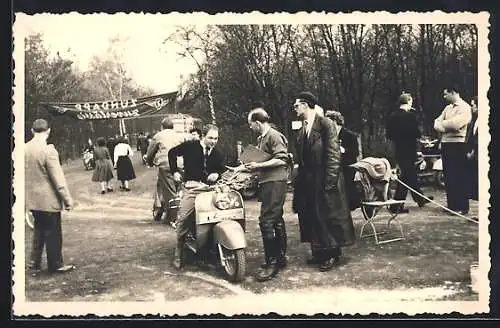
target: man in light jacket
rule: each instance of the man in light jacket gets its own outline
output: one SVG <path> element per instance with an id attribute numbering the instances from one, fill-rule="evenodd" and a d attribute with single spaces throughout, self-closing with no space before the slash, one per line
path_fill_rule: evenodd
<path id="1" fill-rule="evenodd" d="M 171 222 L 176 220 L 175 219 L 172 214 L 168 212 L 168 207 L 169 201 L 175 198 L 180 184 L 174 180 L 173 175 L 170 169 L 168 158 L 168 153 L 171 149 L 184 141 L 184 137 L 173 130 L 173 121 L 169 118 L 164 118 L 161 123 L 162 125 L 162 130 L 154 135 L 147 150 L 146 157 L 146 161 L 150 167 L 154 165 L 158 167 L 157 192 L 161 197 L 161 204 L 162 210 L 160 210 L 155 218 L 155 221 L 160 221 L 163 213 L 167 213 L 167 221 Z"/>
<path id="2" fill-rule="evenodd" d="M 467 189 L 467 181 L 463 178 L 467 176 L 466 137 L 467 127 L 472 118 L 470 105 L 460 98 L 458 88 L 455 87 L 445 88 L 443 93 L 444 99 L 449 103 L 444 109 L 440 116 L 435 119 L 434 124 L 434 129 L 442 134 L 441 139 L 441 147 L 446 194 L 447 194 L 447 207 L 464 215 L 468 213 L 469 209 L 469 203 Z"/>
<path id="3" fill-rule="evenodd" d="M 35 229 L 33 235 L 33 243 L 29 267 L 35 276 L 41 269 L 41 260 L 44 244 L 46 248 L 48 272 L 53 273 L 63 273 L 74 269 L 74 265 L 63 265 L 62 246 L 61 213 L 62 209 L 71 210 L 73 206 L 73 202 L 67 186 L 63 171 L 59 161 L 59 154 L 52 144 L 48 145 L 46 141 L 50 133 L 50 129 L 47 121 L 43 119 L 36 119 L 32 126 L 33 138 L 25 144 L 25 176 L 26 208 L 31 211 L 35 220 Z"/>

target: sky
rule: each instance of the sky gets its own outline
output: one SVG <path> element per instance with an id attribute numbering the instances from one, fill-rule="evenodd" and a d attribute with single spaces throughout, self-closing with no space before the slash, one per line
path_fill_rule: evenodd
<path id="1" fill-rule="evenodd" d="M 32 16 L 24 16 L 19 24 L 25 35 L 42 33 L 45 47 L 54 55 L 58 50 L 61 57 L 72 59 L 81 70 L 87 70 L 91 56 L 105 54 L 110 37 L 119 36 L 123 38 L 128 38 L 126 54 L 124 60 L 132 78 L 140 85 L 150 87 L 158 93 L 175 91 L 179 87 L 181 75 L 185 76 L 196 71 L 196 65 L 192 59 L 179 59 L 176 53 L 180 49 L 173 44 L 163 45 L 164 39 L 175 30 L 175 26 L 169 23 L 164 16 L 149 14 L 145 15 L 137 14 L 128 15 L 124 14 L 110 15 L 104 14 L 83 15 L 75 13 L 70 14 L 39 14 Z"/>

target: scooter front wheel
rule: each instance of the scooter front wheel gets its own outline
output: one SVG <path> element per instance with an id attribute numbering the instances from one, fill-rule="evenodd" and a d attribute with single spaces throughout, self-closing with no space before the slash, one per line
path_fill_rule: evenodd
<path id="1" fill-rule="evenodd" d="M 244 249 L 237 249 L 233 250 L 225 248 L 224 246 L 220 245 L 222 255 L 221 262 L 224 272 L 228 280 L 232 282 L 239 282 L 243 280 L 245 275 L 246 267 L 246 259 Z"/>

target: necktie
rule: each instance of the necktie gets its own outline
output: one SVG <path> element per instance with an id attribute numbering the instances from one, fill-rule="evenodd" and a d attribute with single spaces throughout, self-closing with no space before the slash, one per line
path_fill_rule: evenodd
<path id="1" fill-rule="evenodd" d="M 209 153 L 209 149 L 208 147 L 204 147 L 204 166 L 206 170 L 207 164 Z"/>
<path id="2" fill-rule="evenodd" d="M 304 121 L 304 126 L 305 136 L 308 137 L 309 137 L 309 132 L 308 121 Z"/>

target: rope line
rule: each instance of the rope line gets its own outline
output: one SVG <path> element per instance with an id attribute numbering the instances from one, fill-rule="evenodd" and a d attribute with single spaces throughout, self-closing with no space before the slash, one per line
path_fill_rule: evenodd
<path id="1" fill-rule="evenodd" d="M 405 183 L 401 181 L 398 177 L 392 177 L 392 180 L 393 179 L 404 186 L 411 191 L 415 193 L 425 199 L 429 202 L 436 205 L 441 208 L 455 215 L 474 223 L 478 224 L 480 220 L 476 220 L 463 215 L 442 205 L 427 197 L 421 193 L 417 191 Z"/>

